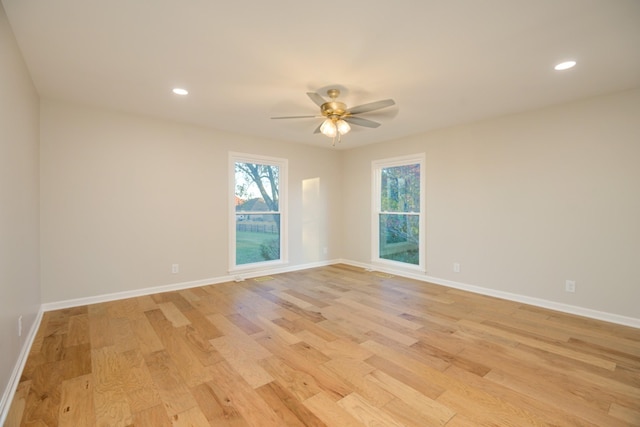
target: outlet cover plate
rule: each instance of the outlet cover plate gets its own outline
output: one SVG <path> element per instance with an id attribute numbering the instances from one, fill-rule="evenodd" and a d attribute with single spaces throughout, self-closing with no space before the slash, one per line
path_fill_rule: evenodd
<path id="1" fill-rule="evenodd" d="M 565 285 L 565 290 L 566 292 L 575 293 L 576 287 L 576 285 L 575 281 L 570 280 L 566 280 Z"/>

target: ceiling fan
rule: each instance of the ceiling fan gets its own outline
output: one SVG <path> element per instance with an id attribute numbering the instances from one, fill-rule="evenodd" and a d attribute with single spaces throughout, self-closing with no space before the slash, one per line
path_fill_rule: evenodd
<path id="1" fill-rule="evenodd" d="M 327 101 L 322 96 L 315 92 L 306 92 L 310 99 L 320 107 L 320 115 L 289 116 L 281 117 L 272 117 L 272 119 L 324 118 L 323 122 L 315 129 L 314 133 L 321 133 L 333 139 L 333 145 L 335 145 L 336 139 L 340 142 L 341 136 L 349 132 L 351 128 L 350 124 L 372 128 L 380 127 L 380 123 L 360 117 L 358 115 L 395 105 L 394 99 L 387 99 L 348 108 L 345 103 L 336 100 L 340 94 L 340 90 L 336 89 L 328 89 L 327 96 L 331 99 Z"/>

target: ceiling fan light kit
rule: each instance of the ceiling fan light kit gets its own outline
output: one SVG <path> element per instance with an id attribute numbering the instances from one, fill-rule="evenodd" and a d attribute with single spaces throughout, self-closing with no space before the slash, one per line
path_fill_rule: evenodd
<path id="1" fill-rule="evenodd" d="M 354 117 L 357 115 L 395 105 L 395 101 L 391 99 L 382 100 L 354 107 L 349 109 L 345 103 L 336 100 L 340 94 L 339 89 L 330 89 L 326 92 L 331 101 L 326 101 L 322 96 L 315 92 L 307 92 L 308 97 L 320 107 L 320 115 L 275 117 L 271 119 L 312 118 L 324 118 L 323 122 L 317 127 L 314 133 L 320 133 L 331 138 L 334 146 L 337 138 L 338 142 L 341 142 L 341 137 L 351 130 L 350 124 L 373 128 L 380 126 L 381 124 L 361 117 Z"/>
<path id="2" fill-rule="evenodd" d="M 320 128 L 321 133 L 329 137 L 335 137 L 337 134 L 337 127 L 333 120 L 331 119 L 326 119 L 322 124 Z"/>
<path id="3" fill-rule="evenodd" d="M 329 137 L 333 139 L 332 144 L 334 147 L 336 142 L 335 138 L 338 137 L 338 142 L 341 142 L 341 137 L 350 131 L 351 129 L 350 125 L 344 120 L 336 117 L 330 117 L 323 121 L 320 127 L 320 132 L 324 135 Z"/>
<path id="4" fill-rule="evenodd" d="M 336 125 L 338 132 L 342 135 L 348 133 L 351 129 L 350 125 L 344 120 L 340 119 L 336 121 Z"/>

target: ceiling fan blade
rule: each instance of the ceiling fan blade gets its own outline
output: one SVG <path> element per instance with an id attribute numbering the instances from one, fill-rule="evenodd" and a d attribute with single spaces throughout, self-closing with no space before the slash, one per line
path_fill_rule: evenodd
<path id="1" fill-rule="evenodd" d="M 322 125 L 324 122 L 324 121 L 320 123 L 314 131 L 313 133 L 316 134 L 321 133 L 320 129 Z"/>
<path id="2" fill-rule="evenodd" d="M 359 117 L 348 116 L 343 118 L 346 122 L 356 125 L 372 128 L 376 128 L 380 126 L 380 123 L 370 120 Z"/>
<path id="3" fill-rule="evenodd" d="M 395 101 L 392 99 L 382 100 L 378 101 L 357 106 L 349 109 L 349 114 L 359 114 L 383 108 L 390 106 L 395 105 Z"/>
<path id="4" fill-rule="evenodd" d="M 326 102 L 324 98 L 322 96 L 315 92 L 307 92 L 307 94 L 312 101 L 319 106 L 321 106 Z"/>
<path id="5" fill-rule="evenodd" d="M 275 117 L 271 117 L 271 119 L 290 119 L 309 118 L 318 118 L 323 116 L 311 115 L 305 115 L 303 116 L 285 116 Z"/>

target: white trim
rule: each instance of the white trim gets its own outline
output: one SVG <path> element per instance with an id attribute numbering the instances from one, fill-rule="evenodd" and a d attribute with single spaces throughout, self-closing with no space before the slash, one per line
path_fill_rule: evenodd
<path id="1" fill-rule="evenodd" d="M 283 273 L 325 266 L 340 263 L 339 259 L 332 261 L 324 261 L 280 268 L 273 268 L 250 271 L 246 271 L 241 274 L 237 274 L 193 281 L 145 288 L 130 291 L 126 291 L 61 301 L 46 303 L 42 304 L 42 311 L 49 311 L 93 304 L 106 302 L 141 296 L 186 289 L 197 287 L 243 280 L 266 275 Z"/>
<path id="2" fill-rule="evenodd" d="M 342 263 L 362 268 L 368 271 L 379 271 L 399 276 L 418 280 L 483 295 L 490 296 L 502 299 L 548 309 L 564 313 L 576 315 L 640 329 L 640 318 L 635 318 L 557 302 L 529 296 L 491 289 L 479 286 L 462 283 L 434 277 L 422 274 L 417 274 L 390 268 L 386 268 L 383 266 L 363 263 L 346 260 L 341 260 Z"/>
<path id="3" fill-rule="evenodd" d="M 224 276 L 216 279 L 208 279 L 170 284 L 161 286 L 151 287 L 133 290 L 99 295 L 59 301 L 41 304 L 45 312 L 55 310 L 100 303 L 160 293 L 186 289 L 213 284 L 225 282 L 234 280 L 232 276 Z"/>
<path id="4" fill-rule="evenodd" d="M 268 268 L 268 264 L 279 265 L 288 263 L 288 165 L 288 159 L 236 152 L 229 152 L 228 158 L 229 178 L 229 236 L 229 255 L 228 259 L 229 267 L 229 271 L 234 272 L 249 270 L 253 268 Z M 278 212 L 267 212 L 268 214 L 280 216 L 280 259 L 257 263 L 236 265 L 236 222 L 235 199 L 235 162 L 263 164 L 279 166 L 278 199 Z M 248 212 L 248 214 L 261 214 L 261 212 Z"/>
<path id="5" fill-rule="evenodd" d="M 372 171 L 371 206 L 371 258 L 372 262 L 393 265 L 422 272 L 426 272 L 426 245 L 423 243 L 426 242 L 426 176 L 425 167 L 426 161 L 424 152 L 415 154 L 378 160 L 373 160 L 371 164 Z M 419 219 L 419 261 L 418 265 L 413 265 L 396 261 L 380 258 L 379 249 L 380 244 L 379 227 L 379 217 L 382 212 L 380 202 L 381 172 L 382 168 L 387 168 L 408 165 L 418 163 L 420 167 L 420 211 L 409 213 L 411 215 L 417 215 Z"/>
<path id="6" fill-rule="evenodd" d="M 37 314 L 35 319 L 31 327 L 17 359 L 10 377 L 9 381 L 0 401 L 0 425 L 4 425 L 10 409 L 16 391 L 25 365 L 28 358 L 29 353 L 34 341 L 42 319 L 43 313 L 42 306 Z"/>

